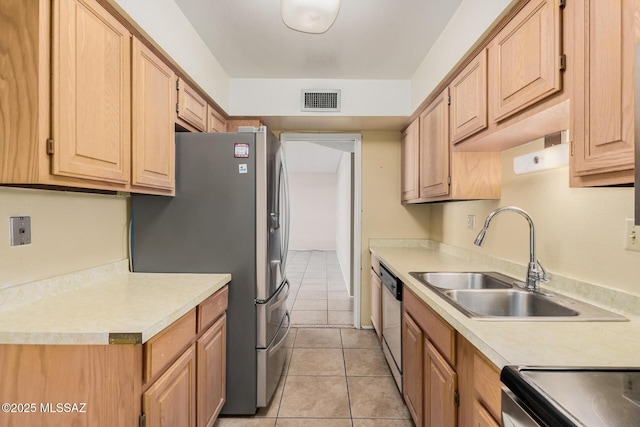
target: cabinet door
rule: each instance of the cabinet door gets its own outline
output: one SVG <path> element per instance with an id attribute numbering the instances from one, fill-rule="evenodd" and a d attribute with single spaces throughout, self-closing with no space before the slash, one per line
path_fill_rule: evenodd
<path id="1" fill-rule="evenodd" d="M 445 195 L 449 194 L 449 156 L 450 152 L 449 135 L 449 120 L 448 87 L 420 114 L 420 192 L 419 197 L 432 197 Z"/>
<path id="2" fill-rule="evenodd" d="M 143 411 L 146 416 L 147 427 L 196 427 L 196 361 L 194 345 L 192 345 L 168 369 L 143 395 Z"/>
<path id="3" fill-rule="evenodd" d="M 207 131 L 207 121 L 208 117 L 207 113 L 208 104 L 195 90 L 186 83 L 183 79 L 179 78 L 178 81 L 178 97 L 177 118 L 184 121 L 188 125 L 192 126 L 196 131 Z"/>
<path id="4" fill-rule="evenodd" d="M 580 83 L 572 95 L 572 107 L 575 111 L 573 139 L 574 149 L 571 166 L 573 176 L 583 176 L 607 172 L 632 170 L 634 166 L 634 45 L 635 39 L 634 18 L 637 7 L 635 1 L 605 0 L 587 0 L 575 3 L 576 30 L 576 54 L 575 81 Z M 633 183 L 633 177 L 630 173 L 624 180 L 616 182 L 599 181 L 585 182 L 582 185 Z"/>
<path id="5" fill-rule="evenodd" d="M 226 315 L 222 315 L 202 336 L 196 343 L 198 376 L 197 385 L 197 427 L 212 427 L 217 416 L 220 412 L 225 401 L 226 379 Z"/>
<path id="6" fill-rule="evenodd" d="M 133 39 L 133 107 L 132 116 L 133 120 L 132 177 L 132 185 L 170 190 L 174 188 L 175 150 L 174 112 L 175 108 L 175 76 L 173 70 L 137 39 Z"/>
<path id="7" fill-rule="evenodd" d="M 210 105 L 208 105 L 208 121 L 207 132 L 226 132 L 226 120 Z"/>
<path id="8" fill-rule="evenodd" d="M 424 414 L 425 426 L 452 427 L 456 426 L 457 417 L 457 413 L 455 401 L 455 394 L 457 390 L 457 377 L 456 373 L 428 340 L 424 338 Z"/>
<path id="9" fill-rule="evenodd" d="M 477 401 L 474 401 L 473 414 L 473 427 L 498 427 L 501 425 L 497 422 L 496 422 L 489 412 Z"/>
<path id="10" fill-rule="evenodd" d="M 382 314 L 381 299 L 382 285 L 381 280 L 378 276 L 373 269 L 370 270 L 371 282 L 371 319 L 373 327 L 377 334 L 379 339 L 382 339 Z"/>
<path id="11" fill-rule="evenodd" d="M 419 198 L 419 187 L 420 183 L 419 178 L 420 159 L 419 154 L 419 143 L 420 145 L 419 134 L 420 130 L 419 125 L 419 119 L 415 119 L 405 130 L 402 135 L 401 150 L 401 201 L 408 201 Z"/>
<path id="12" fill-rule="evenodd" d="M 561 69 L 560 65 L 561 45 L 561 10 L 556 0 L 530 0 L 496 36 L 489 48 L 489 67 L 493 81 L 490 85 L 490 95 L 493 103 L 492 118 L 495 123 L 503 120 L 532 104 L 539 101 L 561 89 Z"/>
<path id="13" fill-rule="evenodd" d="M 130 174 L 131 70 L 131 37 L 129 31 L 94 0 L 55 0 L 53 5 L 52 82 L 52 133 L 54 142 L 52 165 L 52 174 L 119 183 L 128 183 Z"/>
<path id="14" fill-rule="evenodd" d="M 407 312 L 403 312 L 402 333 L 402 355 L 403 377 L 403 393 L 405 402 L 414 421 L 417 426 L 422 426 L 423 420 L 423 337 L 423 332 Z"/>
<path id="15" fill-rule="evenodd" d="M 487 52 L 484 48 L 469 65 L 462 70 L 450 85 L 451 109 L 450 113 L 451 141 L 454 144 L 487 127 Z"/>

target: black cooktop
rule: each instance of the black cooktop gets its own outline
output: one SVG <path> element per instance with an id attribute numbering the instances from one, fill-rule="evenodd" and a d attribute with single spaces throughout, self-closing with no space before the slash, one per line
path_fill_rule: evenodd
<path id="1" fill-rule="evenodd" d="M 625 427 L 640 426 L 640 368 L 576 368 L 522 367 L 508 366 L 502 369 L 501 382 L 546 425 L 553 426 Z"/>

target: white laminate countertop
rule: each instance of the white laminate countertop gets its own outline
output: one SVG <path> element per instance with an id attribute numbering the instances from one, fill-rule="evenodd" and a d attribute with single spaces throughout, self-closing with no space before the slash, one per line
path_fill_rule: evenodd
<path id="1" fill-rule="evenodd" d="M 119 271 L 106 277 L 92 278 L 89 283 L 83 283 L 61 292 L 43 291 L 45 296 L 8 307 L 0 305 L 0 344 L 109 344 L 109 337 L 129 334 L 144 343 L 231 281 L 231 274 L 131 273 L 127 271 Z M 55 280 L 49 284 L 45 281 L 39 283 L 40 287 L 57 287 Z M 0 294 L 0 301 L 7 297 L 2 290 Z"/>
<path id="2" fill-rule="evenodd" d="M 498 271 L 513 276 L 513 274 L 495 269 L 496 265 L 480 262 L 472 257 L 459 256 L 443 253 L 437 245 L 395 243 L 382 239 L 370 239 L 370 251 L 391 270 L 399 279 L 497 366 L 501 368 L 506 365 L 555 366 L 601 366 L 640 367 L 640 318 L 621 313 L 631 320 L 625 322 L 499 321 L 475 320 L 467 317 L 408 273 L 412 271 Z"/>

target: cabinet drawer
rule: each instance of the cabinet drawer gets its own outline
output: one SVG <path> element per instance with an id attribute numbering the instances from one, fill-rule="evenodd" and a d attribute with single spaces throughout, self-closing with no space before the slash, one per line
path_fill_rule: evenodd
<path id="1" fill-rule="evenodd" d="M 425 333 L 431 342 L 451 366 L 455 366 L 455 329 L 446 322 L 436 313 L 432 310 L 405 286 L 403 290 L 403 303 L 405 310 L 409 312 L 416 322 Z"/>
<path id="2" fill-rule="evenodd" d="M 228 304 L 228 286 L 226 286 L 222 289 L 221 289 L 197 306 L 198 327 L 197 331 L 199 333 L 207 328 L 226 311 Z"/>
<path id="3" fill-rule="evenodd" d="M 187 348 L 193 339 L 196 333 L 196 309 L 194 308 L 150 340 L 145 344 L 144 349 L 145 364 L 144 369 L 144 381 L 147 382 L 157 374 L 163 370 Z"/>

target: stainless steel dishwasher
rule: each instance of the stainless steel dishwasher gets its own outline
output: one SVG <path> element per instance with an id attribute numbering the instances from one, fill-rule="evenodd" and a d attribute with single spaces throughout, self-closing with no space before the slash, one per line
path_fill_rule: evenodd
<path id="1" fill-rule="evenodd" d="M 381 263 L 380 266 L 380 276 L 384 286 L 382 290 L 383 332 L 383 351 L 396 383 L 402 394 L 402 358 L 401 323 L 402 313 L 401 309 L 402 293 L 402 282 L 395 276 Z"/>

